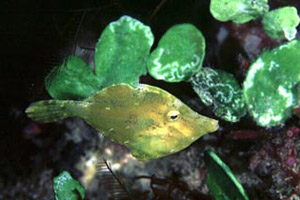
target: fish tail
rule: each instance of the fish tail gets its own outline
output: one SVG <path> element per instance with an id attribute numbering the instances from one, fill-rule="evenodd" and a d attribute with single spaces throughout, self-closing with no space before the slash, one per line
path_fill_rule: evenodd
<path id="1" fill-rule="evenodd" d="M 44 101 L 39 101 L 31 104 L 25 111 L 25 112 L 29 118 L 36 121 L 43 122 L 55 122 L 63 119 L 68 117 L 77 116 L 74 112 L 77 103 L 76 101 L 64 100 L 42 100 Z"/>

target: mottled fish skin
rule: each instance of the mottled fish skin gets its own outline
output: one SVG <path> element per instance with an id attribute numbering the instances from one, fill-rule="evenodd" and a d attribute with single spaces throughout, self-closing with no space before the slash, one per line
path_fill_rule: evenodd
<path id="1" fill-rule="evenodd" d="M 107 87 L 84 101 L 64 101 L 52 100 L 52 104 L 47 101 L 41 101 L 34 104 L 26 110 L 29 117 L 39 121 L 57 121 L 54 119 L 48 120 L 39 118 L 38 111 L 53 113 L 61 112 L 66 113 L 62 116 L 56 116 L 57 120 L 70 116 L 77 116 L 82 118 L 93 127 L 99 131 L 104 135 L 119 143 L 124 145 L 131 149 L 133 156 L 140 160 L 147 160 L 159 158 L 179 151 L 185 148 L 204 134 L 218 130 L 218 121 L 198 114 L 174 96 L 167 92 L 157 87 L 141 84 L 137 87 L 133 87 L 127 84 L 118 84 Z M 54 106 L 60 104 L 60 111 L 53 111 Z M 43 105 L 49 106 L 50 110 L 42 107 Z"/>

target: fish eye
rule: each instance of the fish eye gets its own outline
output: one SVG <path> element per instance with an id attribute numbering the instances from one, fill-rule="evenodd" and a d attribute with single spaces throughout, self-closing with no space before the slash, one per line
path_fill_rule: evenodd
<path id="1" fill-rule="evenodd" d="M 174 121 L 178 120 L 180 115 L 179 111 L 175 110 L 172 110 L 167 113 L 167 117 L 169 121 Z"/>

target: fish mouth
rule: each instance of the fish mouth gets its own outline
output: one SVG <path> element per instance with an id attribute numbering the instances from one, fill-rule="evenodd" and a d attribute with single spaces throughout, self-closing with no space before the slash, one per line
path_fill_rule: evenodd
<path id="1" fill-rule="evenodd" d="M 207 130 L 210 132 L 214 132 L 218 130 L 219 129 L 219 125 L 218 120 L 212 119 L 211 118 L 209 123 L 212 125 L 210 125 L 211 129 Z"/>
<path id="2" fill-rule="evenodd" d="M 203 132 L 209 133 L 217 131 L 219 128 L 219 121 L 209 117 L 207 117 L 193 110 L 192 109 L 188 116 L 186 121 L 188 124 L 189 122 L 191 126 L 196 126 L 195 129 L 196 132 L 201 132 L 199 133 L 203 134 Z"/>
<path id="3" fill-rule="evenodd" d="M 195 124 L 197 124 L 194 128 L 194 134 L 192 134 L 190 138 L 192 142 L 196 141 L 197 140 L 201 137 L 209 133 L 211 133 L 217 131 L 219 128 L 219 121 L 214 119 L 202 116 L 196 120 L 199 122 Z"/>
<path id="4" fill-rule="evenodd" d="M 205 116 L 202 116 L 196 120 L 200 121 L 199 122 L 200 125 L 201 123 L 201 128 L 207 133 L 209 133 L 217 131 L 219 128 L 219 121 Z"/>

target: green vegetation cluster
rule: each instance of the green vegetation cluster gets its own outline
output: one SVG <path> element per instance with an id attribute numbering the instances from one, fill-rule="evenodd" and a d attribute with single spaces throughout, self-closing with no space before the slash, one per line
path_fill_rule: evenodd
<path id="1" fill-rule="evenodd" d="M 300 73 L 297 59 L 299 55 L 299 42 L 295 40 L 278 47 L 273 50 L 264 52 L 250 67 L 242 89 L 233 75 L 223 71 L 206 67 L 202 69 L 202 65 L 205 55 L 205 39 L 201 32 L 193 24 L 181 24 L 173 26 L 163 35 L 155 49 L 150 52 L 154 39 L 151 29 L 137 20 L 127 16 L 123 16 L 118 20 L 109 24 L 102 33 L 96 46 L 95 59 L 95 74 L 91 69 L 80 57 L 71 56 L 60 66 L 54 68 L 48 75 L 45 81 L 48 92 L 55 99 L 66 99 L 81 100 L 90 96 L 101 89 L 113 84 L 126 83 L 136 86 L 139 82 L 139 77 L 147 72 L 156 79 L 168 82 L 178 82 L 183 81 L 190 82 L 203 103 L 208 106 L 213 106 L 213 110 L 216 116 L 226 121 L 233 122 L 239 121 L 248 111 L 258 125 L 266 127 L 280 125 L 292 115 L 292 108 L 298 105 L 298 92 L 295 88 L 299 81 Z M 264 15 L 273 14 L 275 10 Z M 211 6 L 215 5 L 213 0 Z"/>
<path id="2" fill-rule="evenodd" d="M 243 84 L 243 90 L 248 109 L 250 114 L 257 123 L 261 126 L 267 127 L 279 125 L 285 122 L 292 114 L 292 108 L 299 106 L 299 91 L 297 86 L 300 82 L 300 65 L 299 61 L 300 51 L 300 40 L 294 40 L 278 47 L 270 51 L 264 51 L 255 62 L 253 62 L 248 71 L 247 76 Z"/>
<path id="3" fill-rule="evenodd" d="M 284 39 L 291 40 L 295 38 L 297 31 L 296 27 L 299 25 L 300 19 L 297 12 L 297 8 L 290 6 L 283 7 L 273 10 L 269 11 L 268 0 L 211 0 L 210 11 L 214 18 L 220 21 L 232 21 L 235 23 L 242 24 L 262 17 L 262 23 L 264 27 L 266 33 L 272 38 L 276 40 Z"/>
<path id="4" fill-rule="evenodd" d="M 232 74 L 219 70 L 215 70 L 209 67 L 205 67 L 193 77 L 192 82 L 191 82 L 195 92 L 198 94 L 201 100 L 205 105 L 209 106 L 213 105 L 213 110 L 216 116 L 230 122 L 235 122 L 237 121 L 246 114 L 246 107 L 241 89 L 237 81 Z"/>
<path id="5" fill-rule="evenodd" d="M 193 87 L 197 88 L 194 75 L 201 72 L 202 65 L 205 55 L 205 39 L 200 30 L 191 24 L 181 24 L 173 26 L 163 35 L 158 44 L 157 48 L 149 53 L 154 41 L 154 37 L 149 27 L 134 19 L 128 16 L 123 16 L 118 20 L 109 24 L 102 33 L 96 46 L 95 57 L 95 73 L 92 72 L 91 67 L 86 64 L 81 58 L 74 56 L 67 58 L 63 64 L 54 68 L 48 75 L 45 81 L 46 87 L 50 95 L 55 99 L 84 100 L 99 90 L 113 84 L 126 83 L 135 86 L 139 83 L 139 77 L 149 72 L 155 79 L 162 80 L 169 82 L 181 82 L 179 81 L 194 82 Z M 242 112 L 236 117 L 228 117 L 232 111 L 230 107 L 228 112 L 223 110 L 232 103 L 236 107 L 234 101 L 238 102 L 243 101 L 240 96 L 232 98 L 231 92 L 224 92 L 226 102 L 221 100 L 220 102 L 214 103 L 215 107 L 216 115 L 228 121 L 238 121 L 239 117 L 243 116 Z M 227 86 L 223 88 L 232 88 L 240 90 L 233 76 L 227 76 L 234 80 L 225 81 Z M 220 94 L 214 93 L 212 98 L 217 99 L 213 96 Z M 221 81 L 227 79 L 223 77 Z"/>
<path id="6" fill-rule="evenodd" d="M 214 18 L 215 18 L 220 21 L 232 21 L 235 23 L 239 23 L 239 24 L 248 22 L 252 20 L 260 17 L 267 13 L 269 9 L 268 0 L 211 0 L 210 7 L 210 11 Z"/>
<path id="7" fill-rule="evenodd" d="M 48 92 L 54 99 L 82 100 L 87 98 L 101 89 L 113 84 L 126 83 L 133 85 L 137 85 L 139 81 L 139 76 L 147 73 L 147 62 L 154 37 L 149 27 L 134 19 L 128 16 L 123 16 L 117 21 L 110 23 L 105 29 L 101 35 L 95 49 L 95 74 L 91 70 L 91 66 L 84 62 L 80 57 L 72 56 L 66 59 L 64 63 L 60 66 L 55 67 L 48 75 L 45 80 L 45 84 Z"/>
<path id="8" fill-rule="evenodd" d="M 84 199 L 85 195 L 85 190 L 84 188 L 77 180 L 73 179 L 69 172 L 65 171 L 62 171 L 58 176 L 53 179 L 53 187 L 55 195 L 56 200 L 78 200 L 80 195 L 81 199 Z"/>
<path id="9" fill-rule="evenodd" d="M 296 27 L 299 25 L 300 19 L 298 15 L 297 10 L 295 7 L 290 6 L 286 6 L 286 7 L 279 8 L 271 11 L 265 14 L 262 21 L 265 31 L 270 37 L 276 40 L 285 39 L 289 40 L 293 40 L 296 37 L 297 31 Z"/>
<path id="10" fill-rule="evenodd" d="M 285 122 L 292 114 L 292 109 L 299 106 L 299 90 L 297 89 L 300 79 L 300 67 L 297 60 L 299 56 L 299 41 L 296 40 L 282 45 L 270 51 L 268 50 L 262 53 L 251 65 L 246 78 L 243 84 L 243 91 L 248 110 L 251 115 L 258 125 L 265 127 L 277 126 Z M 268 0 L 251 1 L 239 0 L 230 1 L 226 0 L 211 0 L 210 9 L 211 14 L 219 21 L 232 21 L 241 24 L 255 19 L 262 18 L 262 24 L 267 35 L 276 40 L 286 39 L 290 41 L 296 37 L 297 31 L 296 27 L 299 25 L 300 20 L 296 8 L 291 6 L 287 6 L 269 11 Z"/>

